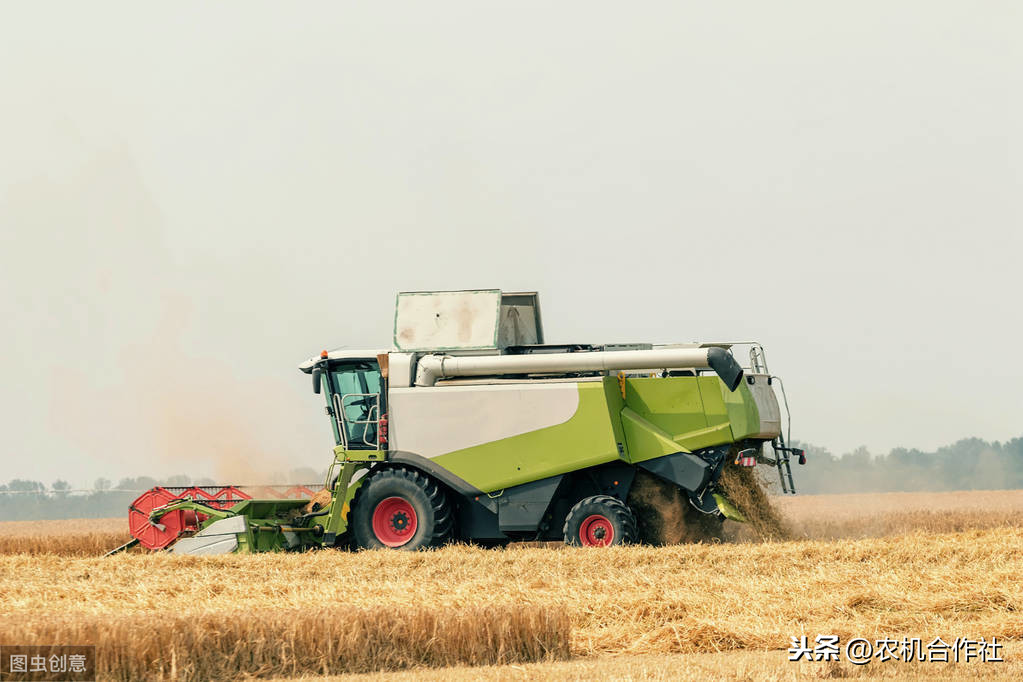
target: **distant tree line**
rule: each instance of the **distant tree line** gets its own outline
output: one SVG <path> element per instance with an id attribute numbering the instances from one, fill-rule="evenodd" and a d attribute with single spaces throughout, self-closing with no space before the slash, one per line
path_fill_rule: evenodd
<path id="1" fill-rule="evenodd" d="M 871 454 L 864 446 L 841 456 L 834 456 L 825 448 L 808 444 L 798 444 L 807 451 L 807 466 L 792 465 L 797 492 L 809 494 L 834 493 L 1003 489 L 1023 489 L 1023 438 L 1015 438 L 1004 443 L 968 438 L 930 452 L 914 449 L 896 448 L 885 454 Z M 115 517 L 127 515 L 128 506 L 141 492 L 157 486 L 215 485 L 211 479 L 192 479 L 186 475 L 176 475 L 160 481 L 148 477 L 124 478 L 115 485 L 108 479 L 98 478 L 89 491 L 75 491 L 66 481 L 58 480 L 47 486 L 37 481 L 16 479 L 0 485 L 0 520 L 18 520 Z M 318 483 L 324 480 L 325 473 L 302 467 L 274 477 L 277 483 Z M 777 476 L 775 471 L 760 467 L 760 473 L 777 489 Z"/>
<path id="2" fill-rule="evenodd" d="M 155 480 L 146 477 L 122 479 L 115 487 L 109 480 L 103 478 L 97 479 L 91 492 L 77 492 L 64 480 L 57 479 L 49 487 L 38 481 L 15 479 L 0 486 L 0 520 L 19 520 L 85 518 L 100 518 L 126 515 L 128 506 L 139 494 L 136 490 L 146 490 L 158 484 Z"/>
<path id="3" fill-rule="evenodd" d="M 96 479 L 91 489 L 85 490 L 74 489 L 68 482 L 58 479 L 48 486 L 39 481 L 16 479 L 0 485 L 0 521 L 53 519 L 127 517 L 129 504 L 143 492 L 155 486 L 213 486 L 219 484 L 208 478 L 194 479 L 186 475 L 176 475 L 158 481 L 150 477 L 123 478 L 116 484 L 105 478 Z M 271 484 L 322 484 L 327 471 L 318 472 L 309 468 L 300 468 L 272 477 Z"/>
<path id="4" fill-rule="evenodd" d="M 930 452 L 914 449 L 896 448 L 885 454 L 871 454 L 864 446 L 841 456 L 834 456 L 825 448 L 801 443 L 807 454 L 807 466 L 793 465 L 793 475 L 798 493 L 831 493 L 1019 489 L 1023 489 L 1023 438 L 1015 438 L 1005 442 L 990 442 L 977 438 L 968 438 Z M 777 480 L 775 472 L 769 471 L 768 480 Z"/>

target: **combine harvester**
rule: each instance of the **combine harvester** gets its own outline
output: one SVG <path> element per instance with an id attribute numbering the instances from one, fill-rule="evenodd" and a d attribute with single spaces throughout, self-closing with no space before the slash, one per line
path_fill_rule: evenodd
<path id="1" fill-rule="evenodd" d="M 790 459 L 805 463 L 805 454 L 783 440 L 779 405 L 773 389 L 782 382 L 769 374 L 760 344 L 545 344 L 537 294 L 476 291 L 398 293 L 392 349 L 326 351 L 299 366 L 312 377 L 314 393 L 323 394 L 336 445 L 324 490 L 303 489 L 257 499 L 240 488 L 154 488 L 130 506 L 132 540 L 148 548 L 188 554 L 212 554 L 334 547 L 422 549 L 454 540 L 494 543 L 515 540 L 561 540 L 572 545 L 601 546 L 634 542 L 643 536 L 629 493 L 644 476 L 668 487 L 706 521 L 744 520 L 718 484 L 725 465 L 777 467 L 783 493 L 794 493 Z M 734 345 L 749 345 L 750 365 L 744 371 L 731 352 Z"/>

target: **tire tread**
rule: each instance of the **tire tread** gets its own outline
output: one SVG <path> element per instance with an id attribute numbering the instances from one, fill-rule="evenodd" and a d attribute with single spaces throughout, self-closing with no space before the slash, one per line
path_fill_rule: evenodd
<path id="1" fill-rule="evenodd" d="M 352 501 L 351 510 L 355 510 L 363 495 L 373 482 L 390 478 L 397 478 L 406 480 L 421 490 L 432 509 L 434 517 L 434 526 L 428 540 L 418 548 L 438 547 L 448 541 L 452 534 L 454 517 L 453 510 L 445 492 L 436 481 L 415 470 L 400 466 L 380 469 L 369 474 L 357 491 Z M 353 518 L 350 511 L 350 523 Z"/>
<path id="2" fill-rule="evenodd" d="M 574 528 L 577 524 L 577 516 L 581 514 L 581 509 L 591 504 L 599 504 L 606 507 L 605 514 L 612 516 L 618 521 L 622 531 L 623 540 L 621 544 L 630 544 L 634 542 L 638 533 L 636 518 L 631 509 L 620 499 L 607 495 L 595 495 L 581 500 L 574 505 L 567 515 L 563 528 L 564 541 L 569 544 L 577 544 L 576 532 L 570 532 L 570 528 Z"/>

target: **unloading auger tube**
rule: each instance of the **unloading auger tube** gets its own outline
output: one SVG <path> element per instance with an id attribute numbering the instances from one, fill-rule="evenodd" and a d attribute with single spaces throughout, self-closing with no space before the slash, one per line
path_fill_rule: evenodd
<path id="1" fill-rule="evenodd" d="M 514 355 L 468 356 L 427 355 L 419 359 L 416 374 L 416 386 L 433 386 L 438 379 L 455 377 L 512 374 L 545 374 L 614 370 L 711 368 L 722 379 L 730 391 L 735 391 L 743 379 L 743 370 L 730 352 L 718 347 L 705 348 L 674 348 L 643 350 L 610 351 Z"/>

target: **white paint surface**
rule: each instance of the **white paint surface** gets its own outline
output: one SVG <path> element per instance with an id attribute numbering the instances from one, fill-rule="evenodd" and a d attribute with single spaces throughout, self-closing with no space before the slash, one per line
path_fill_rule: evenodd
<path id="1" fill-rule="evenodd" d="M 773 438 L 781 433 L 781 417 L 779 404 L 776 395 L 772 386 L 768 384 L 768 379 L 766 375 L 760 374 L 756 375 L 747 375 L 754 379 L 754 383 L 748 387 L 758 409 L 760 420 L 760 429 L 756 436 Z"/>
<path id="2" fill-rule="evenodd" d="M 401 293 L 397 296 L 395 316 L 394 343 L 396 348 L 403 350 L 488 348 L 496 347 L 498 316 L 501 294 L 498 290 L 481 290 L 477 291 L 449 291 L 426 293 Z"/>
<path id="3" fill-rule="evenodd" d="M 426 387 L 390 389 L 389 396 L 390 430 L 391 448 L 431 458 L 466 448 L 567 422 L 578 409 L 579 397 L 577 384 L 532 384 Z"/>

